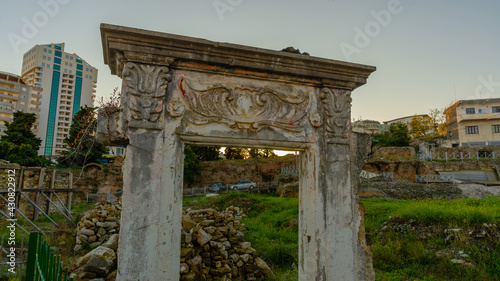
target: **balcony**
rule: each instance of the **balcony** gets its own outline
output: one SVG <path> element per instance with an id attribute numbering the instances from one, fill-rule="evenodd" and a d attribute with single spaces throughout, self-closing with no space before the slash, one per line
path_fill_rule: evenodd
<path id="1" fill-rule="evenodd" d="M 12 100 L 19 100 L 19 97 L 14 96 L 6 94 L 0 93 L 0 97 L 2 98 L 6 98 Z"/>
<path id="2" fill-rule="evenodd" d="M 40 112 L 41 110 L 41 109 L 37 107 L 35 108 L 30 108 L 30 112 L 33 112 L 31 113 L 36 112 Z"/>
<path id="3" fill-rule="evenodd" d="M 6 86 L 2 84 L 0 84 L 0 89 L 3 89 L 11 91 L 16 91 L 18 92 L 20 88 L 19 85 L 17 85 L 13 87 Z"/>
<path id="4" fill-rule="evenodd" d="M 500 113 L 479 113 L 475 114 L 465 114 L 457 115 L 457 122 L 478 121 L 479 121 L 500 120 Z"/>
<path id="5" fill-rule="evenodd" d="M 13 118 L 5 117 L 0 117 L 0 121 L 4 121 L 11 122 L 13 121 Z"/>
<path id="6" fill-rule="evenodd" d="M 38 98 L 42 98 L 42 95 L 34 93 L 32 93 L 32 97 Z"/>
<path id="7" fill-rule="evenodd" d="M 12 108 L 8 109 L 4 108 L 0 108 L 0 113 L 4 113 L 13 114 L 13 110 Z"/>
<path id="8" fill-rule="evenodd" d="M 31 104 L 40 105 L 42 104 L 40 103 L 42 102 L 33 100 L 32 99 Z"/>

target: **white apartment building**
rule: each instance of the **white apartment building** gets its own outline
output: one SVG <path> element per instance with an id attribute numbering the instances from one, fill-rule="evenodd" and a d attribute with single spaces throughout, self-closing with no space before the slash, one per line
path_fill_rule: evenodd
<path id="1" fill-rule="evenodd" d="M 38 154 L 49 157 L 61 155 L 64 145 L 63 140 L 68 136 L 73 117 L 82 105 L 94 106 L 97 78 L 97 70 L 76 54 L 64 52 L 64 43 L 57 44 L 37 45 L 23 55 L 22 78 L 27 85 L 34 87 L 42 88 L 41 96 L 40 116 L 38 120 L 38 130 L 37 135 L 43 140 Z"/>
<path id="2" fill-rule="evenodd" d="M 31 87 L 25 84 L 18 75 L 0 71 L 0 136 L 5 134 L 6 127 L 5 122 L 13 122 L 13 113 L 16 111 L 22 111 L 26 113 L 35 113 L 39 117 L 41 101 L 40 103 L 41 96 L 40 93 L 42 89 L 38 87 Z M 31 130 L 37 134 L 39 122 L 37 121 Z"/>

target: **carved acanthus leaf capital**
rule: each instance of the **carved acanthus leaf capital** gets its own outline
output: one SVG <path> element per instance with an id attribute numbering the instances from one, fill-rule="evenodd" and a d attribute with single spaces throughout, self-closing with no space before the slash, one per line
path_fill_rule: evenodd
<path id="1" fill-rule="evenodd" d="M 320 96 L 321 103 L 326 116 L 325 121 L 325 126 L 329 137 L 347 139 L 350 126 L 350 122 L 351 96 L 351 92 L 347 90 L 328 88 L 326 87 L 321 89 Z"/>
<path id="2" fill-rule="evenodd" d="M 161 120 L 164 107 L 164 103 L 168 84 L 171 79 L 169 72 L 169 68 L 165 66 L 147 65 L 128 62 L 124 66 L 122 74 L 123 82 L 125 87 L 126 104 L 129 117 L 129 127 L 135 127 L 153 129 L 161 129 Z"/>

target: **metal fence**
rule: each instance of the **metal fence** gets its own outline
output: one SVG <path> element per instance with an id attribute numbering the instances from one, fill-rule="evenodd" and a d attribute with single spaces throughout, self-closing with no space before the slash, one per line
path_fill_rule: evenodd
<path id="1" fill-rule="evenodd" d="M 429 152 L 431 153 L 418 153 L 417 158 L 421 160 L 438 160 L 453 161 L 457 161 L 486 159 L 496 159 L 500 158 L 500 152 L 491 151 L 479 151 L 475 152 L 453 152 L 435 153 Z"/>
<path id="2" fill-rule="evenodd" d="M 393 172 L 385 172 L 377 173 L 365 171 L 363 170 L 362 172 L 361 170 L 360 177 L 363 179 L 385 180 L 395 181 L 394 180 L 394 176 Z"/>
<path id="3" fill-rule="evenodd" d="M 51 281 L 62 281 L 73 280 L 73 278 L 68 278 L 68 268 L 63 268 L 63 263 L 60 255 L 55 255 L 54 250 L 51 250 L 50 245 L 47 244 L 42 233 L 31 233 L 30 235 L 27 259 L 26 264 L 26 281 L 44 280 Z"/>
<path id="4" fill-rule="evenodd" d="M 122 195 L 122 191 L 114 192 L 109 191 L 106 193 L 86 193 L 86 202 L 89 203 L 96 203 L 101 201 L 114 202 Z"/>
<path id="5" fill-rule="evenodd" d="M 281 174 L 284 175 L 288 174 L 297 175 L 299 174 L 299 170 L 298 170 L 297 166 L 290 166 L 288 167 L 282 167 L 281 170 Z"/>
<path id="6" fill-rule="evenodd" d="M 416 183 L 425 183 L 429 184 L 430 183 L 449 182 L 455 183 L 455 178 L 454 174 L 449 175 L 429 174 L 422 174 L 420 175 L 416 175 Z"/>
<path id="7" fill-rule="evenodd" d="M 257 183 L 257 186 L 251 189 L 248 188 L 246 189 L 231 190 L 229 185 L 217 186 L 216 190 L 209 187 L 189 188 L 183 188 L 183 196 L 185 197 L 198 196 L 202 196 L 214 194 L 219 194 L 231 192 L 239 192 L 237 191 L 246 192 L 275 192 L 278 186 L 278 181 L 272 181 L 266 182 Z"/>

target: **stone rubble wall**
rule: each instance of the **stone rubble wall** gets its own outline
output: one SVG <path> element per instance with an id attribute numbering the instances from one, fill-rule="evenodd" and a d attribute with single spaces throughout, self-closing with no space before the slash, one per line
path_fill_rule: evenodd
<path id="1" fill-rule="evenodd" d="M 287 155 L 279 157 L 258 159 L 236 160 L 222 160 L 206 162 L 203 162 L 200 176 L 196 177 L 192 187 L 199 187 L 210 186 L 215 182 L 222 182 L 228 185 L 237 183 L 243 180 L 248 180 L 259 183 L 275 181 L 277 176 L 281 173 L 281 168 L 285 167 L 296 166 L 297 162 L 297 156 L 291 155 Z M 185 182 L 184 187 L 188 187 Z"/>

